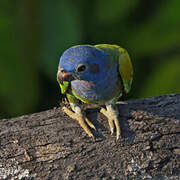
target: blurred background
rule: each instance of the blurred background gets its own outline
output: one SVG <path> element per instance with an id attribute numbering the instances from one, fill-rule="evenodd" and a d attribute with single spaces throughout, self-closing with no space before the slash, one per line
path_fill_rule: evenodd
<path id="1" fill-rule="evenodd" d="M 57 106 L 60 98 L 60 90 L 56 80 L 56 76 L 59 57 L 64 50 L 74 45 L 81 44 L 93 44 L 104 43 L 117 44 L 127 49 L 132 59 L 135 72 L 132 90 L 126 98 L 135 98 L 148 97 L 171 93 L 180 93 L 180 1 L 178 0 L 114 0 L 109 1 L 99 0 L 56 0 L 52 1 L 42 0 L 33 0 L 29 1 L 17 0 L 12 1 L 6 0 L 1 0 L 0 3 L 0 118 L 6 118 L 45 110 Z"/>

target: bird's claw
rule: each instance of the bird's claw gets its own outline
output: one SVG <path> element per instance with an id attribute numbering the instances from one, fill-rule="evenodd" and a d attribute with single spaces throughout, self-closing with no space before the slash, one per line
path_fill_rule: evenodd
<path id="1" fill-rule="evenodd" d="M 118 117 L 118 111 L 114 109 L 112 109 L 106 110 L 105 108 L 101 108 L 100 112 L 105 115 L 108 119 L 109 127 L 110 127 L 111 135 L 113 135 L 115 127 L 116 127 L 116 139 L 118 140 L 120 136 L 120 127 Z"/>
<path id="2" fill-rule="evenodd" d="M 65 113 L 70 117 L 75 120 L 78 121 L 78 122 L 80 125 L 88 135 L 89 137 L 93 137 L 94 139 L 94 136 L 89 128 L 90 127 L 94 129 L 95 131 L 96 129 L 95 127 L 90 120 L 82 113 L 75 113 L 67 108 L 68 107 L 64 107 L 62 108 Z"/>

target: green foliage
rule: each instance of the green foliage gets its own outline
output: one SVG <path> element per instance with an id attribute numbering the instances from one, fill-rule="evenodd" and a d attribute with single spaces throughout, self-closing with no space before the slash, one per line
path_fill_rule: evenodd
<path id="1" fill-rule="evenodd" d="M 140 91 L 143 91 L 140 93 L 142 97 L 154 96 L 164 94 L 180 92 L 180 85 L 179 81 L 180 77 L 180 56 L 176 56 L 174 57 L 170 57 L 166 59 L 164 59 L 164 63 L 158 65 L 148 77 L 145 84 L 144 83 L 144 88 Z"/>
<path id="2" fill-rule="evenodd" d="M 145 55 L 149 55 L 158 53 L 166 50 L 173 47 L 177 46 L 180 41 L 180 35 L 179 37 L 180 27 L 180 20 L 179 22 L 180 16 L 179 8 L 180 6 L 180 1 L 174 0 L 170 1 L 164 1 L 157 11 L 156 11 L 148 21 L 144 23 L 134 31 L 131 33 L 128 39 L 128 44 L 130 44 L 134 50 L 136 54 L 140 56 Z"/>
<path id="3" fill-rule="evenodd" d="M 64 50 L 74 45 L 81 44 L 91 44 L 108 43 L 117 44 L 127 49 L 133 62 L 134 70 L 134 78 L 132 90 L 128 98 L 135 98 L 153 96 L 163 94 L 180 92 L 180 85 L 179 81 L 180 75 L 180 56 L 179 52 L 180 36 L 180 13 L 179 9 L 180 5 L 180 1 L 174 0 L 147 1 L 139 0 L 134 1 L 130 0 L 116 0 L 106 1 L 100 0 L 74 1 L 70 0 L 38 1 L 10 1 L 2 0 L 0 3 L 0 37 L 1 41 L 0 48 L 0 111 L 0 117 L 8 117 L 42 110 L 57 105 L 59 97 L 60 89 L 56 81 L 56 74 L 60 56 Z"/>
<path id="4" fill-rule="evenodd" d="M 20 42 L 18 38 L 14 33 L 14 18 L 12 14 L 10 15 L 6 12 L 1 11 L 0 22 L 0 38 L 3 43 L 1 46 L 0 74 L 0 93 L 1 111 L 0 116 L 3 116 L 7 114 L 12 115 L 17 115 L 24 112 L 32 111 L 37 100 L 38 91 L 37 80 L 35 68 L 32 63 L 28 67 L 28 63 L 20 58 L 21 52 Z"/>
<path id="5" fill-rule="evenodd" d="M 124 17 L 128 15 L 130 10 L 132 10 L 132 8 L 134 8 L 138 5 L 138 1 L 140 0 L 135 1 L 129 0 L 116 1 L 118 0 L 111 0 L 111 2 L 102 0 L 98 0 L 97 2 L 97 6 L 95 7 L 97 14 L 97 18 L 103 23 L 111 23 L 115 21 L 116 20 L 122 20 L 123 18 Z"/>
<path id="6" fill-rule="evenodd" d="M 82 31 L 78 12 L 76 8 L 70 2 L 65 0 L 60 0 L 62 1 L 54 1 L 50 3 L 48 2 L 50 1 L 42 1 L 40 11 L 40 22 L 41 38 L 42 40 L 40 50 L 42 53 L 39 61 L 39 65 L 46 74 L 50 77 L 52 81 L 55 80 L 56 75 L 57 71 L 57 66 L 59 62 L 59 57 L 62 52 L 70 46 L 79 44 L 80 42 Z"/>

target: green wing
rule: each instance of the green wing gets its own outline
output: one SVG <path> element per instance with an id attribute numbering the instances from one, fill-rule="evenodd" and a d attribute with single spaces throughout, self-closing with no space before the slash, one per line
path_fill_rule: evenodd
<path id="1" fill-rule="evenodd" d="M 101 44 L 97 44 L 99 45 L 95 45 L 94 47 L 102 50 L 106 52 L 111 56 L 112 56 L 112 60 L 118 61 L 119 67 L 119 72 L 121 76 L 124 85 L 124 89 L 125 93 L 128 93 L 130 91 L 133 78 L 133 68 L 129 55 L 126 50 L 117 45 Z"/>

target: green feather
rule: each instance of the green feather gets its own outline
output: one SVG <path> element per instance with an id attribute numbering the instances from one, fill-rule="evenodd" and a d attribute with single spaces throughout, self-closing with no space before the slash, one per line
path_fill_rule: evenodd
<path id="1" fill-rule="evenodd" d="M 71 91 L 70 93 L 66 93 L 66 96 L 69 102 L 70 103 L 74 103 L 74 104 L 78 102 L 78 100 L 72 93 L 71 95 Z"/>
<path id="2" fill-rule="evenodd" d="M 64 94 L 65 94 L 68 89 L 69 85 L 69 82 L 67 81 L 63 81 L 63 84 L 59 83 L 61 89 L 61 93 Z"/>
<path id="3" fill-rule="evenodd" d="M 130 91 L 133 78 L 133 69 L 130 57 L 126 50 L 117 45 L 101 44 L 99 44 L 94 46 L 96 48 L 98 48 L 104 51 L 112 57 L 111 60 L 112 61 L 118 61 L 119 67 L 119 73 L 122 79 L 124 87 L 124 90 L 127 94 Z"/>

